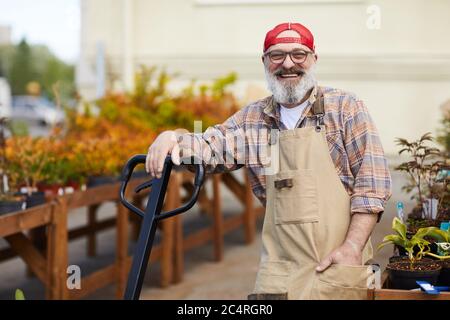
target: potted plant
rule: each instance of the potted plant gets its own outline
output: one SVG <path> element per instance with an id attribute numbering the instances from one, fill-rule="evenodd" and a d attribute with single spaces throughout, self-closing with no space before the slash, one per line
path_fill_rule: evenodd
<path id="1" fill-rule="evenodd" d="M 408 193 L 415 191 L 410 199 L 416 200 L 416 206 L 408 216 L 408 231 L 415 233 L 420 228 L 431 226 L 439 226 L 440 222 L 448 211 L 447 201 L 446 200 L 449 196 L 449 183 L 450 178 L 447 174 L 447 167 L 450 167 L 439 149 L 428 145 L 433 139 L 430 133 L 426 133 L 419 139 L 411 142 L 405 139 L 399 138 L 396 139 L 397 144 L 401 147 L 399 154 L 408 153 L 410 158 L 409 161 L 403 162 L 394 170 L 406 172 L 410 179 L 410 183 L 402 188 Z"/>
<path id="2" fill-rule="evenodd" d="M 428 236 L 434 238 L 437 242 L 438 250 L 438 254 L 434 254 L 430 253 L 429 255 L 435 258 L 440 260 L 441 262 L 442 269 L 438 280 L 438 284 L 444 286 L 450 286 L 450 231 L 448 222 L 442 224 L 446 226 L 439 229 L 433 230 Z"/>
<path id="3" fill-rule="evenodd" d="M 423 239 L 438 229 L 434 227 L 420 228 L 416 233 L 409 237 L 407 235 L 407 229 L 405 224 L 399 219 L 395 217 L 392 224 L 392 229 L 397 233 L 385 236 L 382 243 L 378 246 L 378 250 L 389 244 L 393 244 L 404 248 L 407 253 L 408 261 L 398 261 L 390 262 L 386 268 L 389 274 L 389 280 L 392 288 L 410 290 L 418 287 L 416 283 L 417 280 L 427 281 L 434 286 L 437 282 L 441 268 L 441 264 L 435 261 L 422 259 L 430 250 L 429 246 L 430 242 Z"/>
<path id="4" fill-rule="evenodd" d="M 4 130 L 7 122 L 7 118 L 0 118 L 0 215 L 21 210 L 25 208 L 25 203 L 23 197 L 15 195 L 11 188 L 11 182 L 9 178 L 8 165 L 8 160 L 6 154 L 6 145 L 5 134 Z"/>
<path id="5" fill-rule="evenodd" d="M 38 182 L 42 181 L 46 178 L 44 169 L 47 163 L 52 160 L 47 151 L 48 141 L 43 138 L 21 137 L 13 136 L 6 141 L 6 154 L 8 161 L 8 168 L 11 178 L 20 188 L 18 193 L 24 195 L 26 199 L 26 207 L 28 208 L 45 203 L 45 194 L 37 189 Z"/>

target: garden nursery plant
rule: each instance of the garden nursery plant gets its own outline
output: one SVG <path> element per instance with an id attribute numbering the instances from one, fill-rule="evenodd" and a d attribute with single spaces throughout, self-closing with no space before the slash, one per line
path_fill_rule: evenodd
<path id="1" fill-rule="evenodd" d="M 382 243 L 378 246 L 378 250 L 389 244 L 393 244 L 402 247 L 407 253 L 406 258 L 391 259 L 386 268 L 389 274 L 389 281 L 393 289 L 413 289 L 418 287 L 416 280 L 426 281 L 433 285 L 436 285 L 442 267 L 438 260 L 424 258 L 428 255 L 434 256 L 430 251 L 430 242 L 424 239 L 440 229 L 433 227 L 420 228 L 415 234 L 408 236 L 406 226 L 399 218 L 395 217 L 392 223 L 392 228 L 396 233 L 385 236 Z"/>
<path id="2" fill-rule="evenodd" d="M 415 233 L 419 228 L 431 226 L 439 227 L 440 223 L 449 220 L 449 194 L 449 183 L 450 179 L 449 175 L 450 163 L 446 152 L 442 152 L 437 148 L 430 145 L 434 140 L 430 133 L 427 133 L 415 141 L 411 141 L 401 138 L 397 138 L 396 141 L 401 148 L 398 155 L 408 154 L 408 160 L 400 164 L 394 169 L 407 173 L 409 179 L 409 183 L 401 188 L 412 195 L 411 199 L 415 201 L 415 206 L 412 211 L 408 216 L 407 225 L 409 233 Z"/>

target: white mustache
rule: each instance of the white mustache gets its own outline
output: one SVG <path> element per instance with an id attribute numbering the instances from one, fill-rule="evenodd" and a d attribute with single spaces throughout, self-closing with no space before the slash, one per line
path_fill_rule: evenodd
<path id="1" fill-rule="evenodd" d="M 282 83 L 277 79 L 277 75 L 293 73 L 293 70 L 279 70 L 271 74 L 266 66 L 265 71 L 266 80 L 268 85 L 268 89 L 271 91 L 274 97 L 275 101 L 281 104 L 291 104 L 299 102 L 304 98 L 308 91 L 314 87 L 317 82 L 312 68 L 306 72 L 302 70 L 301 79 L 296 83 Z M 295 70 L 294 74 L 301 70 Z"/>

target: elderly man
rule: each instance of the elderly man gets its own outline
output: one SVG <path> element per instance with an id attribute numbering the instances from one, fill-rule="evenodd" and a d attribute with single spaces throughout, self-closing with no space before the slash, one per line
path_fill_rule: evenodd
<path id="1" fill-rule="evenodd" d="M 180 155 L 200 157 L 209 172 L 220 172 L 238 169 L 244 166 L 248 167 L 254 193 L 266 208 L 262 237 L 263 247 L 255 287 L 249 299 L 365 299 L 371 271 L 366 264 L 372 256 L 370 236 L 384 209 L 384 205 L 391 193 L 391 180 L 387 164 L 376 128 L 363 102 L 352 94 L 338 89 L 318 86 L 314 74 L 314 68 L 317 61 L 313 35 L 306 27 L 298 23 L 282 23 L 267 33 L 262 58 L 269 88 L 273 95 L 246 106 L 222 124 L 209 128 L 203 133 L 189 133 L 181 131 L 167 131 L 158 136 L 147 152 L 146 170 L 154 177 L 160 177 L 165 156 L 171 153 L 174 164 L 180 164 Z M 241 147 L 235 144 L 236 137 L 243 141 Z"/>

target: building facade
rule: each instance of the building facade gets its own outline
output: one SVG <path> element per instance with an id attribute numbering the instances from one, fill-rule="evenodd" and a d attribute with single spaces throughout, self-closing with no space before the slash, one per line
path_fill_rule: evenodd
<path id="1" fill-rule="evenodd" d="M 89 99 L 102 93 L 103 88 L 125 90 L 133 87 L 133 76 L 139 65 L 158 66 L 180 74 L 176 83 L 181 86 L 191 79 L 207 81 L 234 71 L 238 74 L 239 80 L 234 89 L 238 97 L 245 103 L 266 95 L 264 72 L 261 62 L 262 45 L 266 31 L 281 22 L 300 22 L 310 28 L 315 36 L 318 56 L 317 75 L 320 83 L 351 91 L 364 100 L 377 124 L 387 155 L 393 155 L 397 152 L 394 137 L 415 138 L 428 131 L 435 133 L 440 124 L 442 106 L 450 100 L 450 0 L 381 0 L 377 1 L 355 0 L 127 0 L 81 0 L 81 54 L 77 70 L 77 81 L 81 94 Z"/>

